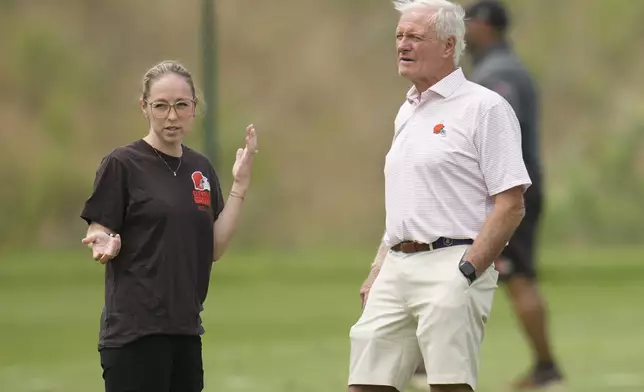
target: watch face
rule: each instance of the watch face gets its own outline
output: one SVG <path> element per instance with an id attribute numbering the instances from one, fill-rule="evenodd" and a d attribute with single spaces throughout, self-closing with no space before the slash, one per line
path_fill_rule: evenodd
<path id="1" fill-rule="evenodd" d="M 465 261 L 461 261 L 461 262 L 459 266 L 462 272 L 469 277 L 471 275 L 475 272 L 474 269 L 474 267 L 469 262 Z"/>

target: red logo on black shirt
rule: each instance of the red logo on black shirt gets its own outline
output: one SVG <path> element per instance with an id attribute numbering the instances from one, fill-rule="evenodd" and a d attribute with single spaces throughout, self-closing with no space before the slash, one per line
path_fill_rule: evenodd
<path id="1" fill-rule="evenodd" d="M 191 176 L 194 186 L 193 195 L 195 203 L 200 205 L 209 206 L 211 205 L 210 190 L 210 185 L 209 181 L 206 176 L 204 176 L 202 172 L 198 171 L 194 171 Z"/>
<path id="2" fill-rule="evenodd" d="M 200 171 L 196 171 L 191 174 L 195 190 L 200 191 L 210 191 L 210 184 L 208 179 Z"/>

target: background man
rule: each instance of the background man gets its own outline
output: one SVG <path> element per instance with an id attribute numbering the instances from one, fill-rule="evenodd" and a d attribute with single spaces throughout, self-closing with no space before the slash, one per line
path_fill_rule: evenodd
<path id="1" fill-rule="evenodd" d="M 502 4 L 493 0 L 482 0 L 474 3 L 466 9 L 466 43 L 475 65 L 469 79 L 500 94 L 511 104 L 519 120 L 522 136 L 522 155 L 533 185 L 525 193 L 526 215 L 499 259 L 495 263 L 501 279 L 505 284 L 514 309 L 529 341 L 534 354 L 534 366 L 526 376 L 516 382 L 514 387 L 518 390 L 546 387 L 562 381 L 562 375 L 555 362 L 548 339 L 546 317 L 546 304 L 537 287 L 534 261 L 537 232 L 542 206 L 542 175 L 539 150 L 538 119 L 538 97 L 533 81 L 523 65 L 512 50 L 506 37 L 509 24 L 508 14 Z M 420 368 L 414 382 L 415 387 L 424 382 L 424 370 Z"/>
<path id="2" fill-rule="evenodd" d="M 364 308 L 362 316 L 351 329 L 351 348 L 349 386 L 350 392 L 403 391 L 421 359 L 429 370 L 426 380 L 433 392 L 462 392 L 474 390 L 477 382 L 479 349 L 483 339 L 485 324 L 490 313 L 498 276 L 493 264 L 524 216 L 523 193 L 531 184 L 522 156 L 519 124 L 512 108 L 500 95 L 467 80 L 458 65 L 464 49 L 465 21 L 463 8 L 445 0 L 408 0 L 394 2 L 401 14 L 396 33 L 399 73 L 413 84 L 395 120 L 394 140 L 385 162 L 386 231 L 370 273 L 360 291 Z"/>

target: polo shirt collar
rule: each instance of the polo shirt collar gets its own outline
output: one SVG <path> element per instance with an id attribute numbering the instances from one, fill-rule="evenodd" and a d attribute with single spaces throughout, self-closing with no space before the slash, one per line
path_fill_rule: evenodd
<path id="1" fill-rule="evenodd" d="M 407 100 L 411 103 L 419 103 L 427 101 L 432 95 L 437 95 L 443 98 L 446 98 L 452 95 L 466 80 L 462 68 L 459 67 L 451 73 L 436 83 L 427 90 L 420 94 L 414 85 L 411 87 L 407 94 Z"/>

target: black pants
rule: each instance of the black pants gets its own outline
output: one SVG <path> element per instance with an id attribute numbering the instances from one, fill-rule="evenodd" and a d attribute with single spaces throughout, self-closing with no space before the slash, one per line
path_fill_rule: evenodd
<path id="1" fill-rule="evenodd" d="M 120 348 L 107 348 L 100 351 L 101 363 L 106 392 L 197 392 L 202 391 L 204 386 L 203 375 L 201 338 L 197 336 L 184 336 L 154 335 L 141 338 Z"/>

